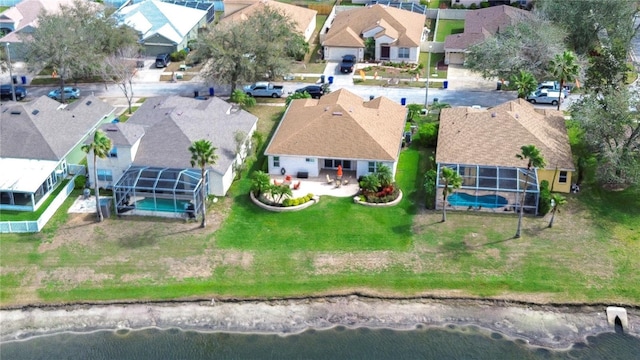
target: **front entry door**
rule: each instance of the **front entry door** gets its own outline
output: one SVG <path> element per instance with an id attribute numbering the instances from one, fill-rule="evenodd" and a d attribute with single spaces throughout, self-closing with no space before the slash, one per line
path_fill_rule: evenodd
<path id="1" fill-rule="evenodd" d="M 388 46 L 381 46 L 381 52 L 380 59 L 383 60 L 388 60 L 390 57 L 390 47 Z"/>

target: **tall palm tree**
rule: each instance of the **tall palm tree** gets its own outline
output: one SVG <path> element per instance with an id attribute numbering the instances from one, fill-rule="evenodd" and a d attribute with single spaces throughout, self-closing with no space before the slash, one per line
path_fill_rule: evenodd
<path id="1" fill-rule="evenodd" d="M 441 179 L 444 184 L 443 193 L 443 213 L 442 222 L 446 222 L 446 202 L 448 195 L 452 193 L 454 189 L 460 188 L 462 184 L 462 178 L 457 171 L 447 167 L 441 167 Z"/>
<path id="2" fill-rule="evenodd" d="M 253 178 L 251 188 L 251 190 L 256 198 L 258 198 L 271 187 L 271 182 L 270 175 L 260 170 L 253 172 Z"/>
<path id="3" fill-rule="evenodd" d="M 191 153 L 191 160 L 190 162 L 192 167 L 198 166 L 201 170 L 201 177 L 203 184 L 201 191 L 201 213 L 202 217 L 201 228 L 206 227 L 206 211 L 205 207 L 206 203 L 206 196 L 208 192 L 208 183 L 206 180 L 206 170 L 207 166 L 215 164 L 218 158 L 215 152 L 217 148 L 213 146 L 210 141 L 202 139 L 194 142 L 192 144 L 188 149 Z"/>
<path id="4" fill-rule="evenodd" d="M 111 140 L 102 130 L 95 130 L 94 137 L 92 142 L 88 144 L 82 145 L 81 149 L 88 154 L 93 151 L 93 176 L 94 192 L 96 200 L 97 219 L 99 223 L 103 221 L 103 215 L 100 207 L 99 196 L 99 192 L 97 172 L 97 158 L 105 158 L 107 157 L 112 146 Z"/>
<path id="5" fill-rule="evenodd" d="M 516 89 L 518 94 L 518 98 L 525 98 L 535 91 L 537 88 L 537 82 L 534 76 L 529 72 L 522 70 L 518 74 L 513 76 L 511 80 Z"/>
<path id="6" fill-rule="evenodd" d="M 557 111 L 559 110 L 564 92 L 564 85 L 568 82 L 575 81 L 578 76 L 581 68 L 577 62 L 577 59 L 574 53 L 570 51 L 564 51 L 563 54 L 558 54 L 551 60 L 550 64 L 552 73 L 555 78 L 558 79 L 560 86 Z"/>
<path id="7" fill-rule="evenodd" d="M 552 214 L 548 227 L 551 228 L 553 227 L 554 219 L 557 212 L 559 212 L 559 208 L 560 206 L 565 204 L 567 202 L 566 201 L 565 197 L 559 194 L 552 194 L 551 197 L 551 214 Z"/>
<path id="8" fill-rule="evenodd" d="M 522 191 L 522 195 L 520 205 L 518 222 L 516 234 L 515 234 L 514 238 L 520 238 L 521 232 L 522 221 L 524 210 L 524 204 L 526 196 L 526 191 L 528 187 L 530 174 L 531 170 L 535 168 L 544 167 L 545 163 L 544 159 L 539 150 L 535 145 L 526 145 L 521 147 L 521 153 L 516 155 L 517 158 L 523 160 L 527 160 L 527 165 L 525 177 L 525 184 Z"/>

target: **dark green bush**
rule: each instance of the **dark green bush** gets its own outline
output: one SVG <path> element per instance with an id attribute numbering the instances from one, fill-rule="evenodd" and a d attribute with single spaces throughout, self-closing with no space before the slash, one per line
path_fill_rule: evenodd
<path id="1" fill-rule="evenodd" d="M 74 181 L 74 188 L 77 189 L 84 189 L 86 185 L 86 176 L 84 176 L 80 175 L 82 176 L 77 176 Z"/>
<path id="2" fill-rule="evenodd" d="M 490 4 L 488 1 L 484 1 L 480 3 L 480 7 L 483 8 L 487 8 L 491 5 Z"/>
<path id="3" fill-rule="evenodd" d="M 547 180 L 543 180 L 540 184 L 540 194 L 538 206 L 538 211 L 539 211 L 538 215 L 543 216 L 547 214 L 551 209 L 551 192 L 549 188 L 549 183 Z"/>
<path id="4" fill-rule="evenodd" d="M 438 123 L 428 122 L 420 125 L 416 139 L 413 141 L 417 141 L 420 146 L 427 147 L 431 147 L 436 146 L 437 142 L 438 132 Z"/>
<path id="5" fill-rule="evenodd" d="M 187 56 L 187 52 L 183 49 L 184 50 L 177 51 L 170 54 L 170 60 L 174 62 L 181 61 L 185 60 Z"/>
<path id="6" fill-rule="evenodd" d="M 477 4 L 476 3 L 472 3 L 469 7 L 469 9 L 474 10 L 478 8 Z"/>

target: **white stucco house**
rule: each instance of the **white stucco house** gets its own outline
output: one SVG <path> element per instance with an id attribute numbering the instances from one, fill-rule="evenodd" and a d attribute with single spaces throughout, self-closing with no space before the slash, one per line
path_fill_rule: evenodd
<path id="1" fill-rule="evenodd" d="M 109 157 L 97 160 L 98 182 L 100 187 L 113 189 L 116 196 L 116 207 L 123 207 L 125 197 L 131 197 L 160 199 L 181 200 L 197 200 L 198 189 L 204 185 L 207 195 L 224 196 L 234 180 L 236 173 L 236 164 L 240 162 L 250 147 L 251 137 L 257 126 L 257 117 L 216 97 L 204 100 L 175 96 L 148 98 L 126 123 L 114 123 L 104 124 L 101 128 L 113 142 Z M 216 149 L 217 161 L 207 169 L 205 179 L 201 179 L 201 169 L 190 166 L 191 154 L 188 149 L 197 140 L 209 140 Z M 90 177 L 94 182 L 92 161 L 88 161 Z M 243 135 L 239 152 L 236 138 L 238 133 Z"/>
<path id="2" fill-rule="evenodd" d="M 354 55 L 358 61 L 370 60 L 375 61 L 385 61 L 415 63 L 419 63 L 420 45 L 427 40 L 428 29 L 425 27 L 426 15 L 378 4 L 370 6 L 360 7 L 333 13 L 327 20 L 326 33 L 321 35 L 321 41 L 324 53 L 324 59 L 330 61 L 340 61 L 344 55 Z M 375 42 L 375 54 L 374 59 L 365 59 L 366 39 L 373 38 Z"/>
<path id="3" fill-rule="evenodd" d="M 359 96 L 343 88 L 317 99 L 298 99 L 291 102 L 264 153 L 268 158 L 268 173 L 274 175 L 289 174 L 300 177 L 318 177 L 322 170 L 336 170 L 340 164 L 345 172 L 353 174 L 356 178 L 374 172 L 380 163 L 387 165 L 395 173 L 400 152 L 407 111 L 405 107 L 385 97 L 379 97 L 372 100 L 365 100 Z"/>

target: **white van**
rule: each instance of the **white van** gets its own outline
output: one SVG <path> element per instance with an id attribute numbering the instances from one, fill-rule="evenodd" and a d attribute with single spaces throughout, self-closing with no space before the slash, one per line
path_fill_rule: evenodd
<path id="1" fill-rule="evenodd" d="M 557 91 L 538 90 L 526 97 L 526 100 L 533 104 L 539 103 L 542 104 L 546 104 L 557 105 L 560 94 L 559 90 Z M 566 95 L 563 91 L 562 98 L 566 98 Z"/>

